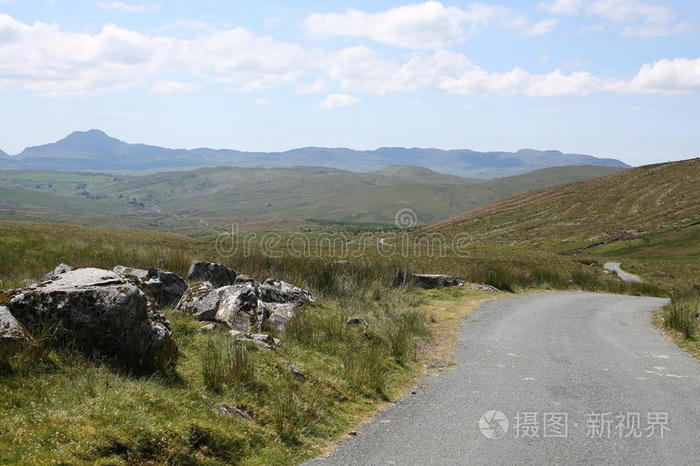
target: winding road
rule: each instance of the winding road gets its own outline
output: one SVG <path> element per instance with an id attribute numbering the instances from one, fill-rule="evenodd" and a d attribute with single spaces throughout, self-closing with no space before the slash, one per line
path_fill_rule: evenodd
<path id="1" fill-rule="evenodd" d="M 486 304 L 467 318 L 462 330 L 454 369 L 430 371 L 412 392 L 360 428 L 356 436 L 340 443 L 330 457 L 311 461 L 313 465 L 431 465 L 478 464 L 697 464 L 700 457 L 700 363 L 665 338 L 650 322 L 651 311 L 667 303 L 664 299 L 588 293 L 560 292 L 508 297 Z"/>
<path id="2" fill-rule="evenodd" d="M 618 262 L 608 262 L 603 265 L 605 269 L 615 273 L 619 276 L 621 280 L 628 282 L 637 283 L 642 283 L 643 281 L 638 275 L 632 274 L 622 270 L 621 266 L 622 264 Z"/>

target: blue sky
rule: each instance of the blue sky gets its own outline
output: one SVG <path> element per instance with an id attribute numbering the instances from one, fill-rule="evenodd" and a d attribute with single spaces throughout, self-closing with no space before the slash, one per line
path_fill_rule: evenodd
<path id="1" fill-rule="evenodd" d="M 385 146 L 413 146 L 486 150 L 549 149 L 616 157 L 634 165 L 700 156 L 700 3 L 694 0 L 530 0 L 490 2 L 306 1 L 220 1 L 0 0 L 0 149 L 14 154 L 26 146 L 57 140 L 71 131 L 99 128 L 120 139 L 174 147 L 217 147 L 270 151 L 313 145 L 364 149 Z"/>

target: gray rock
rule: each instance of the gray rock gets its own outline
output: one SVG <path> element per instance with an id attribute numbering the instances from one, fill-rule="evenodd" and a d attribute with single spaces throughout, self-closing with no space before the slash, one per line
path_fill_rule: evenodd
<path id="1" fill-rule="evenodd" d="M 10 312 L 8 308 L 4 306 L 0 306 L 0 354 L 4 356 L 11 356 L 21 351 L 29 346 L 30 342 L 29 336 L 23 327 L 14 317 Z"/>
<path id="2" fill-rule="evenodd" d="M 92 268 L 86 268 L 63 273 L 53 280 L 43 283 L 39 287 L 20 290 L 7 302 L 7 307 L 14 317 L 28 330 L 33 333 L 53 329 L 59 342 L 71 344 L 89 356 L 104 357 L 114 361 L 131 370 L 148 371 L 162 367 L 165 360 L 173 361 L 176 351 L 169 324 L 161 313 L 149 308 L 149 298 L 137 287 L 111 271 Z"/>
<path id="3" fill-rule="evenodd" d="M 286 303 L 260 303 L 264 306 L 269 316 L 265 327 L 278 333 L 283 332 L 290 321 L 298 317 L 300 306 L 300 304 L 296 302 Z"/>
<path id="4" fill-rule="evenodd" d="M 188 288 L 186 282 L 174 273 L 164 270 L 155 268 L 151 268 L 147 270 L 122 266 L 117 266 L 112 270 L 117 274 L 130 280 L 150 296 L 153 298 L 160 308 L 167 308 L 175 306 L 182 297 Z"/>
<path id="5" fill-rule="evenodd" d="M 225 324 L 230 328 L 243 331 L 248 331 L 255 326 L 260 327 L 267 318 L 265 306 L 259 306 L 257 287 L 253 284 L 249 283 L 244 283 L 220 288 L 218 291 L 220 299 L 217 311 L 214 320 Z"/>
<path id="6" fill-rule="evenodd" d="M 215 323 L 210 323 L 200 327 L 200 332 L 205 333 L 207 333 L 215 330 L 221 327 L 219 324 Z"/>
<path id="7" fill-rule="evenodd" d="M 283 341 L 268 334 L 252 334 L 248 336 L 253 340 L 277 346 L 283 345 Z"/>
<path id="8" fill-rule="evenodd" d="M 495 287 L 490 285 L 480 284 L 475 284 L 471 286 L 471 289 L 492 292 L 500 292 L 502 291 Z"/>
<path id="9" fill-rule="evenodd" d="M 430 289 L 448 287 L 464 286 L 464 281 L 457 277 L 440 274 L 412 274 L 413 281 L 417 287 L 421 288 Z"/>
<path id="10" fill-rule="evenodd" d="M 229 332 L 229 336 L 230 335 L 235 338 L 240 336 L 245 334 L 244 333 L 240 331 L 231 329 Z"/>
<path id="11" fill-rule="evenodd" d="M 53 280 L 60 275 L 73 270 L 71 266 L 61 263 L 51 272 L 48 273 L 44 276 L 42 281 L 48 281 Z"/>
<path id="12" fill-rule="evenodd" d="M 259 287 L 259 296 L 261 300 L 267 303 L 286 303 L 295 302 L 299 303 L 314 302 L 315 299 L 310 292 L 285 282 L 272 279 L 266 279 Z"/>
<path id="13" fill-rule="evenodd" d="M 290 371 L 295 378 L 301 381 L 305 380 L 307 378 L 306 377 L 303 371 L 295 365 L 289 361 L 285 360 L 286 361 L 282 361 L 282 365 Z"/>
<path id="14" fill-rule="evenodd" d="M 271 351 L 275 350 L 274 346 L 264 341 L 258 340 L 248 337 L 243 337 L 235 340 L 235 343 L 243 344 L 247 343 L 251 343 L 264 350 Z"/>
<path id="15" fill-rule="evenodd" d="M 216 288 L 235 284 L 235 280 L 238 273 L 221 264 L 202 262 L 193 262 L 189 269 L 187 279 L 188 282 L 209 282 Z"/>
<path id="16" fill-rule="evenodd" d="M 352 326 L 358 326 L 367 327 L 368 323 L 363 319 L 358 317 L 352 317 L 347 320 L 346 324 Z"/>
<path id="17" fill-rule="evenodd" d="M 233 417 L 238 417 L 249 420 L 253 418 L 242 408 L 236 407 L 224 402 L 220 402 L 214 410 L 215 413 L 222 416 Z"/>
<path id="18" fill-rule="evenodd" d="M 202 321 L 211 321 L 215 320 L 220 300 L 220 292 L 207 282 L 203 283 L 196 283 L 190 286 L 185 292 L 175 307 L 177 310 L 190 315 L 196 319 Z"/>

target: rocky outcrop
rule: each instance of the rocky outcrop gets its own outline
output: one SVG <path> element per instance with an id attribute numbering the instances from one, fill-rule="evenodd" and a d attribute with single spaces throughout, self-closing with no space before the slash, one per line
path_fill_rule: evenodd
<path id="1" fill-rule="evenodd" d="M 31 288 L 17 290 L 6 304 L 9 311 L 29 332 L 36 333 L 51 330 L 59 342 L 72 345 L 89 356 L 109 359 L 133 371 L 148 371 L 162 367 L 166 360 L 175 358 L 176 349 L 168 322 L 162 314 L 149 305 L 149 297 L 131 282 L 111 271 L 92 268 L 85 268 L 59 274 L 55 279 Z"/>
<path id="2" fill-rule="evenodd" d="M 161 309 L 172 307 L 178 303 L 188 288 L 186 282 L 174 273 L 164 270 L 156 268 L 149 268 L 148 270 L 122 266 L 117 266 L 112 270 L 117 274 L 129 280 L 137 286 L 154 300 Z"/>
<path id="3" fill-rule="evenodd" d="M 4 306 L 0 306 L 0 356 L 3 356 L 3 359 L 10 357 L 28 347 L 30 341 L 28 335 L 23 327 L 14 317 L 10 312 L 8 308 Z"/>
<path id="4" fill-rule="evenodd" d="M 193 262 L 190 267 L 188 272 L 187 279 L 188 282 L 209 282 L 216 288 L 217 288 L 234 284 L 238 273 L 227 267 L 221 264 L 202 262 Z"/>
<path id="5" fill-rule="evenodd" d="M 249 278 L 241 280 L 237 279 L 235 284 L 216 288 L 210 283 L 196 283 L 190 286 L 175 308 L 202 321 L 215 321 L 237 331 L 247 332 L 254 329 L 283 332 L 290 321 L 296 318 L 302 305 L 316 300 L 308 291 L 285 282 L 270 279 L 260 284 Z"/>
<path id="6" fill-rule="evenodd" d="M 448 287 L 464 286 L 464 281 L 457 277 L 440 274 L 412 274 L 411 277 L 415 285 L 420 288 L 429 289 Z"/>

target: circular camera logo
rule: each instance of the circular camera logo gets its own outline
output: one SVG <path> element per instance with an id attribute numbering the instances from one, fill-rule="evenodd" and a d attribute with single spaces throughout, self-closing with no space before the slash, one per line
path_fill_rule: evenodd
<path id="1" fill-rule="evenodd" d="M 408 208 L 404 208 L 397 211 L 395 215 L 395 225 L 401 229 L 408 229 L 416 227 L 418 223 L 418 218 L 416 214 L 412 209 Z"/>
<path id="2" fill-rule="evenodd" d="M 509 428 L 509 423 L 505 414 L 496 410 L 491 410 L 484 413 L 479 420 L 479 428 L 483 436 L 489 439 L 499 439 L 505 436 Z"/>

